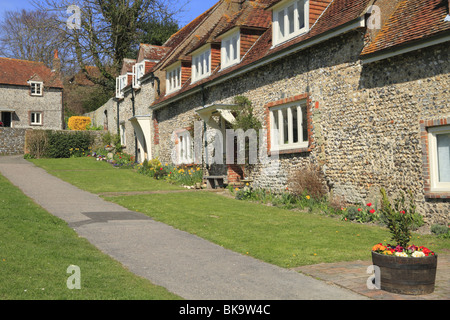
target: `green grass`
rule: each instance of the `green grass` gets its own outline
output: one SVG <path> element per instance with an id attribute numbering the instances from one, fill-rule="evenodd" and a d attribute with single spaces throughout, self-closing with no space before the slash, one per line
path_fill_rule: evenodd
<path id="1" fill-rule="evenodd" d="M 115 300 L 145 299 L 150 300 L 171 300 L 180 298 L 161 287 L 155 286 L 147 280 L 133 274 L 127 270 L 119 263 L 99 251 L 86 240 L 80 237 L 62 221 L 47 212 L 27 197 L 0 174 L 0 208 L 0 300 Z M 66 272 L 69 265 L 75 265 L 80 267 L 81 275 L 81 290 L 68 290 L 67 285 L 67 280 L 70 275 Z"/>
<path id="2" fill-rule="evenodd" d="M 130 169 L 118 169 L 103 161 L 96 161 L 92 158 L 71 158 L 67 159 L 38 159 L 28 160 L 36 165 L 44 169 L 53 175 L 76 186 L 81 189 L 97 194 L 101 193 L 114 192 L 145 191 L 172 190 L 182 189 L 180 187 L 160 181 L 138 174 Z"/>
<path id="3" fill-rule="evenodd" d="M 290 268 L 303 265 L 331 262 L 361 260 L 370 260 L 371 249 L 376 243 L 390 241 L 389 231 L 385 228 L 341 221 L 332 217 L 266 206 L 260 204 L 232 199 L 216 194 L 203 192 L 199 193 L 167 194 L 127 196 L 105 198 L 133 210 L 138 211 L 146 214 L 157 220 L 206 239 L 230 249 L 282 267 Z M 450 248 L 450 241 L 437 240 L 436 237 L 427 237 L 416 235 L 412 242 L 426 245 L 435 250 L 446 248 Z"/>
<path id="4" fill-rule="evenodd" d="M 267 206 L 247 201 L 241 201 L 206 192 L 195 192 L 193 193 L 176 193 L 104 197 L 110 201 L 115 202 L 132 210 L 144 213 L 155 219 L 213 242 L 240 253 L 247 254 L 264 261 L 277 265 L 290 268 L 298 266 L 326 262 L 361 260 L 370 260 L 370 251 L 374 244 L 381 242 L 385 243 L 390 241 L 390 235 L 387 229 L 377 226 L 346 222 L 325 215 L 308 213 Z M 80 178 L 77 174 L 84 171 L 63 171 L 72 168 L 92 170 L 91 175 L 95 176 L 98 184 L 103 185 L 102 177 L 108 179 L 108 188 L 112 191 L 125 191 L 124 182 L 119 178 L 109 179 L 109 169 L 108 164 L 82 158 L 80 159 L 46 160 L 33 161 L 56 175 L 63 174 L 63 179 L 84 189 L 92 189 L 90 180 Z M 127 179 L 132 180 L 134 189 L 171 190 L 175 186 L 143 176 L 129 170 L 122 170 L 127 172 Z M 411 242 L 417 245 L 424 245 L 437 252 L 443 249 L 450 249 L 450 239 L 439 239 L 434 236 L 420 236 L 415 234 Z"/>

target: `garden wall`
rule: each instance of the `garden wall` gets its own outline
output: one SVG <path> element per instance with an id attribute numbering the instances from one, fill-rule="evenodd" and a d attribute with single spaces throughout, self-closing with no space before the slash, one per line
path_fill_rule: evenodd
<path id="1" fill-rule="evenodd" d="M 0 155 L 10 155 L 23 154 L 24 152 L 25 140 L 25 136 L 27 129 L 11 128 L 0 128 Z"/>

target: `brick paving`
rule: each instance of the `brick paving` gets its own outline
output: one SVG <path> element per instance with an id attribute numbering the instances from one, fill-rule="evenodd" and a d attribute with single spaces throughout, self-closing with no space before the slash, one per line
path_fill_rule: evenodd
<path id="1" fill-rule="evenodd" d="M 294 268 L 294 270 L 324 281 L 328 283 L 337 285 L 376 300 L 450 300 L 450 252 L 446 252 L 438 255 L 438 263 L 435 287 L 435 291 L 427 295 L 406 295 L 396 294 L 381 290 L 372 290 L 367 288 L 367 280 L 371 275 L 367 273 L 367 269 L 372 263 L 370 260 L 366 261 L 360 261 L 333 263 L 325 263 Z"/>

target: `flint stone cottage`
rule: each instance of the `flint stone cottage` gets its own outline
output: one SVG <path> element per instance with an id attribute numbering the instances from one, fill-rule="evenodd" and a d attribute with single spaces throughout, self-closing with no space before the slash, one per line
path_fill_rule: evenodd
<path id="1" fill-rule="evenodd" d="M 63 129 L 63 84 L 59 75 L 60 62 L 56 51 L 55 53 L 54 64 L 54 70 L 52 70 L 42 63 L 30 61 L 6 58 L 0 58 L 0 90 L 2 98 L 0 102 L 0 110 L 2 127 L 7 127 L 21 129 L 30 129 L 34 128 L 43 129 L 52 129 L 57 130 Z"/>
<path id="2" fill-rule="evenodd" d="M 363 203 L 377 198 L 382 187 L 391 195 L 401 190 L 413 190 L 418 208 L 428 223 L 450 223 L 450 97 L 449 57 L 450 23 L 448 0 L 222 0 L 176 33 L 161 47 L 141 44 L 138 60 L 125 60 L 121 75 L 117 79 L 116 97 L 96 112 L 107 117 L 110 130 L 120 133 L 129 153 L 136 154 L 139 162 L 158 157 L 162 163 L 182 159 L 184 163 L 198 163 L 191 132 L 195 122 L 201 121 L 194 131 L 200 131 L 205 152 L 200 154 L 200 160 L 209 176 L 222 176 L 229 183 L 251 178 L 254 187 L 285 190 L 289 176 L 311 164 L 319 165 L 331 193 L 353 203 Z M 225 133 L 234 119 L 231 110 L 236 96 L 245 96 L 251 101 L 254 115 L 262 124 L 265 153 L 269 159 L 276 154 L 278 161 L 260 161 L 247 173 L 237 164 L 208 163 L 205 159 L 221 151 L 212 149 L 214 132 Z"/>

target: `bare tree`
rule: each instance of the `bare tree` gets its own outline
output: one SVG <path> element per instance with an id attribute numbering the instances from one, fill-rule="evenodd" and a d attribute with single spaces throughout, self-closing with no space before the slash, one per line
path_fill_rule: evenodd
<path id="1" fill-rule="evenodd" d="M 7 57 L 42 62 L 51 68 L 52 65 L 54 49 L 58 49 L 59 44 L 62 40 L 63 35 L 59 30 L 54 28 L 52 22 L 55 18 L 55 15 L 42 10 L 24 10 L 18 11 L 6 11 L 2 21 L 0 21 L 0 55 Z"/>
<path id="2" fill-rule="evenodd" d="M 36 3 L 40 8 L 60 13 L 58 29 L 65 33 L 65 45 L 73 50 L 73 58 L 89 80 L 110 90 L 115 89 L 115 79 L 120 70 L 123 59 L 131 52 L 139 34 L 140 26 L 154 17 L 165 16 L 173 17 L 182 11 L 183 6 L 176 0 L 79 0 L 77 4 L 70 0 L 40 0 L 44 3 Z M 74 5 L 80 10 L 73 14 L 79 14 L 79 24 L 74 28 L 68 28 L 67 21 L 72 12 L 67 12 L 68 7 Z M 89 65 L 97 67 L 100 72 L 100 77 L 94 77 L 86 70 Z"/>

